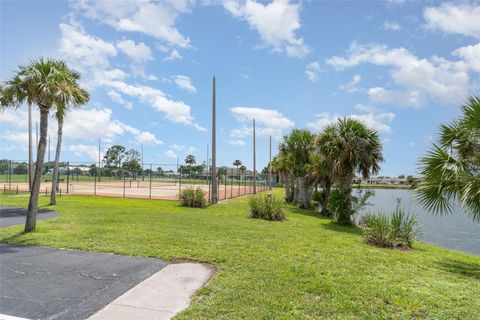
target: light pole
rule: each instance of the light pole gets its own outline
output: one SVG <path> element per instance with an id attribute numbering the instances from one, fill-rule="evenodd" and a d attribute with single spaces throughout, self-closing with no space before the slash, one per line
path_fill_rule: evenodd
<path id="1" fill-rule="evenodd" d="M 213 77 L 213 83 L 212 106 L 212 190 L 211 194 L 212 194 L 211 200 L 212 204 L 216 204 L 218 201 L 218 195 L 216 175 L 216 80 L 214 75 Z"/>
<path id="2" fill-rule="evenodd" d="M 256 194 L 256 145 L 255 128 L 255 119 L 253 119 L 253 194 Z"/>
<path id="3" fill-rule="evenodd" d="M 32 107 L 31 104 L 28 104 L 28 122 L 29 138 L 28 136 L 29 142 L 29 166 L 28 170 L 29 174 L 29 190 L 33 189 L 32 188 L 33 178 L 33 160 L 32 132 L 32 117 L 31 112 Z"/>
<path id="4" fill-rule="evenodd" d="M 272 190 L 272 167 L 271 163 L 272 159 L 272 138 L 270 135 L 269 142 L 269 189 Z"/>

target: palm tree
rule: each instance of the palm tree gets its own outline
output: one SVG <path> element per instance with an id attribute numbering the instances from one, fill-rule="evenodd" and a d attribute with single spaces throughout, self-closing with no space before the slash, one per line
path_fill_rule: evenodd
<path id="1" fill-rule="evenodd" d="M 242 174 L 243 175 L 246 171 L 246 169 L 247 169 L 245 165 L 241 165 L 239 168 L 240 172 L 240 179 Z"/>
<path id="2" fill-rule="evenodd" d="M 311 181 L 311 183 L 322 188 L 322 197 L 320 205 L 322 215 L 329 216 L 328 204 L 330 196 L 331 189 L 334 182 L 332 174 L 332 170 L 333 164 L 322 153 L 322 147 L 318 143 L 318 136 L 315 141 L 316 149 L 312 156 L 312 162 L 308 169 L 307 179 Z"/>
<path id="3" fill-rule="evenodd" d="M 291 173 L 295 179 L 295 184 L 294 199 L 301 208 L 306 208 L 310 207 L 310 201 L 312 197 L 313 189 L 306 176 L 308 172 L 308 166 L 311 162 L 311 155 L 314 148 L 314 139 L 315 137 L 310 131 L 302 129 L 294 129 L 284 140 L 284 142 L 281 146 L 281 152 L 286 154 L 288 164 L 289 164 Z"/>
<path id="4" fill-rule="evenodd" d="M 187 155 L 187 157 L 185 159 L 185 163 L 189 165 L 189 171 L 190 181 L 191 179 L 192 165 L 196 163 L 196 159 L 195 159 L 194 155 Z"/>
<path id="5" fill-rule="evenodd" d="M 335 213 L 338 222 L 351 224 L 351 215 L 354 213 L 352 207 L 352 197 L 351 193 L 354 176 L 356 171 L 366 179 L 372 174 L 378 173 L 380 169 L 380 164 L 383 160 L 381 142 L 377 132 L 368 128 L 363 124 L 357 120 L 349 118 L 338 119 L 338 122 L 327 127 L 317 138 L 317 145 L 321 146 L 321 151 L 327 162 L 331 163 L 332 167 L 332 178 L 338 183 L 338 187 L 343 200 L 341 208 Z"/>
<path id="6" fill-rule="evenodd" d="M 58 67 L 64 75 L 62 95 L 63 94 L 70 97 L 63 99 L 65 103 L 56 105 L 56 116 L 58 125 L 56 150 L 53 173 L 52 180 L 52 184 L 50 200 L 50 205 L 56 205 L 56 193 L 58 188 L 59 170 L 59 164 L 62 140 L 64 118 L 66 113 L 70 107 L 75 107 L 87 103 L 89 99 L 89 94 L 84 90 L 80 88 L 78 82 L 80 79 L 80 74 L 72 70 L 63 62 L 59 62 Z"/>
<path id="7" fill-rule="evenodd" d="M 75 100 L 69 80 L 65 72 L 65 64 L 57 60 L 40 58 L 31 62 L 27 65 L 21 65 L 16 73 L 11 79 L 6 82 L 1 94 L 0 100 L 2 107 L 12 106 L 18 108 L 21 104 L 26 103 L 30 105 L 35 104 L 40 108 L 40 137 L 38 145 L 37 158 L 35 172 L 30 196 L 27 216 L 25 226 L 25 232 L 30 232 L 34 230 L 36 225 L 36 217 L 38 209 L 38 200 L 46 146 L 46 142 L 48 127 L 48 117 L 51 109 L 75 104 Z"/>
<path id="8" fill-rule="evenodd" d="M 437 144 L 433 144 L 427 155 L 420 160 L 421 164 L 420 171 L 422 178 L 416 190 L 417 196 L 422 204 L 428 209 L 436 213 L 451 213 L 453 200 L 457 200 L 465 211 L 476 221 L 480 221 L 480 97 L 469 97 L 466 104 L 462 106 L 462 116 L 458 119 L 449 124 L 440 125 L 440 138 Z"/>

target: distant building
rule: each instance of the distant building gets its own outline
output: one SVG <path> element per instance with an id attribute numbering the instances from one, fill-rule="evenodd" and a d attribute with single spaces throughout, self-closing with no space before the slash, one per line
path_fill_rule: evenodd
<path id="1" fill-rule="evenodd" d="M 389 185 L 408 185 L 408 183 L 407 178 L 400 178 L 380 177 L 373 177 L 366 179 L 364 179 L 360 177 L 355 177 L 354 179 L 354 183 L 357 184 L 368 184 Z"/>

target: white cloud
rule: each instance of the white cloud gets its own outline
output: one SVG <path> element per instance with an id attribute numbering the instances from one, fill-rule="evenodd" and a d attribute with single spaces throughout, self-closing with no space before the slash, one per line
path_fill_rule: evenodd
<path id="1" fill-rule="evenodd" d="M 239 129 L 233 129 L 230 135 L 235 138 L 243 138 L 252 134 L 252 120 L 255 119 L 256 123 L 256 134 L 260 136 L 270 136 L 277 138 L 281 137 L 284 130 L 288 129 L 294 126 L 294 122 L 287 118 L 282 114 L 276 110 L 251 107 L 235 107 L 230 109 L 236 119 L 244 125 Z"/>
<path id="2" fill-rule="evenodd" d="M 131 40 L 123 40 L 118 42 L 117 43 L 117 48 L 132 59 L 136 63 L 140 64 L 148 60 L 152 60 L 151 50 L 148 46 L 141 42 L 137 44 Z"/>
<path id="3" fill-rule="evenodd" d="M 177 154 L 172 150 L 168 150 L 163 154 L 166 156 L 173 159 L 177 159 Z"/>
<path id="4" fill-rule="evenodd" d="M 99 154 L 98 145 L 93 145 L 77 144 L 75 145 L 69 145 L 67 149 L 68 151 L 73 152 L 75 156 L 82 158 L 88 157 L 91 161 L 98 161 Z M 100 151 L 100 159 L 103 159 L 104 153 Z"/>
<path id="5" fill-rule="evenodd" d="M 125 95 L 138 98 L 143 103 L 150 106 L 159 111 L 164 113 L 166 118 L 173 123 L 181 123 L 190 125 L 201 131 L 206 131 L 206 129 L 202 127 L 194 121 L 194 119 L 191 115 L 191 107 L 182 101 L 178 101 L 170 100 L 161 90 L 142 85 L 132 85 L 119 81 L 113 81 L 109 85 Z"/>
<path id="6" fill-rule="evenodd" d="M 397 31 L 401 30 L 401 26 L 396 22 L 394 22 L 386 21 L 385 23 L 384 21 L 383 28 L 386 30 L 395 31 Z"/>
<path id="7" fill-rule="evenodd" d="M 480 43 L 479 43 L 475 45 L 471 45 L 459 48 L 452 52 L 452 54 L 463 59 L 466 63 L 468 68 L 474 71 L 479 72 L 480 72 Z"/>
<path id="8" fill-rule="evenodd" d="M 395 117 L 395 114 L 390 112 L 386 112 L 382 113 L 378 113 L 356 114 L 351 114 L 345 117 L 355 119 L 363 123 L 368 127 L 381 133 L 391 133 L 391 128 L 389 123 L 393 121 Z M 307 127 L 311 129 L 316 131 L 320 131 L 329 125 L 330 125 L 344 117 L 337 114 L 331 115 L 327 113 L 316 114 L 316 120 L 311 122 L 307 123 Z"/>
<path id="9" fill-rule="evenodd" d="M 181 54 L 175 49 L 171 49 L 170 54 L 162 60 L 167 61 L 169 61 L 178 60 L 183 58 Z"/>
<path id="10" fill-rule="evenodd" d="M 403 4 L 407 1 L 405 0 L 387 0 L 387 4 L 390 6 L 403 6 Z"/>
<path id="11" fill-rule="evenodd" d="M 6 133 L 1 136 L 2 140 L 8 141 L 20 146 L 23 147 L 27 148 L 28 146 L 28 131 L 23 132 L 13 131 L 7 131 Z"/>
<path id="12" fill-rule="evenodd" d="M 191 80 L 188 76 L 182 75 L 175 75 L 171 77 L 175 83 L 179 88 L 191 93 L 196 93 L 197 91 L 193 84 L 192 84 Z"/>
<path id="13" fill-rule="evenodd" d="M 146 1 L 124 1 L 120 3 L 116 1 L 89 1 L 85 0 L 72 5 L 83 12 L 87 17 L 109 25 L 120 31 L 139 32 L 155 38 L 164 41 L 170 45 L 186 48 L 190 47 L 190 42 L 189 38 L 182 35 L 175 26 L 176 19 L 180 13 L 189 11 L 190 5 L 190 1 L 164 1 L 160 2 Z"/>
<path id="14" fill-rule="evenodd" d="M 79 24 L 72 25 L 61 23 L 60 25 L 61 37 L 58 51 L 60 56 L 70 61 L 74 61 L 77 67 L 90 67 L 107 68 L 109 65 L 109 57 L 116 56 L 117 50 L 113 44 L 96 37 L 88 35 Z"/>
<path id="15" fill-rule="evenodd" d="M 245 141 L 240 139 L 231 139 L 230 141 L 229 139 L 229 144 L 238 146 L 242 146 L 246 145 Z"/>
<path id="16" fill-rule="evenodd" d="M 351 93 L 357 92 L 360 90 L 357 86 L 361 81 L 361 75 L 359 74 L 355 74 L 350 82 L 347 83 L 339 86 L 339 89 Z"/>
<path id="17" fill-rule="evenodd" d="M 426 27 L 433 30 L 438 30 L 446 32 L 446 33 L 459 34 L 476 38 L 480 38 L 480 2 L 467 4 L 467 3 L 456 4 L 448 3 L 443 3 L 437 7 L 428 7 L 424 10 L 423 15 L 426 22 Z"/>
<path id="18" fill-rule="evenodd" d="M 146 131 L 141 131 L 143 132 L 139 132 L 136 136 L 136 140 L 138 143 L 145 144 L 152 144 L 159 145 L 163 144 L 163 141 L 160 140 L 155 137 L 155 135 L 150 132 Z"/>
<path id="19" fill-rule="evenodd" d="M 395 89 L 388 89 L 381 87 L 375 87 L 368 90 L 368 94 L 373 101 L 409 107 L 421 107 L 429 100 L 433 101 L 438 104 L 457 104 L 464 100 L 469 91 L 469 77 L 465 61 L 451 61 L 435 56 L 429 59 L 419 59 L 404 48 L 389 49 L 386 45 L 373 44 L 359 45 L 354 42 L 349 48 L 347 57 L 335 56 L 327 60 L 328 64 L 340 70 L 366 63 L 382 66 L 391 67 L 390 73 L 394 84 L 399 87 Z"/>
<path id="20" fill-rule="evenodd" d="M 109 90 L 107 93 L 110 98 L 115 102 L 119 104 L 124 105 L 127 109 L 132 110 L 133 108 L 133 107 L 132 103 L 123 99 L 122 95 L 117 92 L 113 90 Z"/>
<path id="21" fill-rule="evenodd" d="M 309 46 L 304 42 L 303 38 L 297 36 L 296 31 L 301 28 L 299 10 L 300 12 L 300 4 L 292 4 L 287 0 L 275 0 L 268 4 L 264 4 L 251 0 L 242 1 L 230 0 L 223 3 L 224 7 L 234 16 L 247 22 L 251 28 L 256 30 L 259 34 L 263 42 L 263 45 L 269 47 L 275 52 L 285 52 L 288 56 L 302 58 L 310 52 Z"/>
<path id="22" fill-rule="evenodd" d="M 192 146 L 187 146 L 174 144 L 170 146 L 177 152 L 179 152 L 187 154 L 195 154 L 199 151 L 194 147 Z"/>
<path id="23" fill-rule="evenodd" d="M 316 62 L 312 62 L 307 65 L 305 73 L 310 81 L 312 81 L 312 82 L 316 80 L 318 76 L 318 73 L 322 71 L 320 65 L 318 61 L 314 61 Z"/>

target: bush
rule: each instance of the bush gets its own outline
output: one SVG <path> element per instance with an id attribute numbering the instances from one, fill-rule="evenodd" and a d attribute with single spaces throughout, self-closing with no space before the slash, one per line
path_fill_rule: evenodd
<path id="1" fill-rule="evenodd" d="M 389 216 L 382 214 L 368 214 L 362 218 L 362 223 L 363 237 L 366 243 L 382 247 L 396 248 L 401 249 L 407 249 L 412 248 L 415 238 L 419 233 L 418 225 L 416 216 L 411 216 L 401 209 L 398 209 Z"/>
<path id="2" fill-rule="evenodd" d="M 193 187 L 189 187 L 187 188 L 182 190 L 180 194 L 180 203 L 182 206 L 191 207 L 197 207 L 201 208 L 205 207 L 206 203 L 205 198 L 206 194 L 205 193 L 200 187 L 195 188 Z"/>
<path id="3" fill-rule="evenodd" d="M 283 200 L 272 195 L 258 195 L 249 197 L 250 215 L 251 218 L 261 218 L 266 220 L 275 221 L 280 221 L 285 219 L 285 216 L 283 206 Z"/>
<path id="4" fill-rule="evenodd" d="M 367 201 L 375 194 L 373 190 L 363 190 L 361 189 L 357 190 L 354 196 L 352 190 L 347 191 L 346 193 L 342 193 L 341 189 L 335 188 L 331 192 L 327 208 L 329 212 L 333 215 L 338 222 L 348 224 L 352 224 L 351 217 L 353 216 L 364 208 L 371 204 Z"/>

